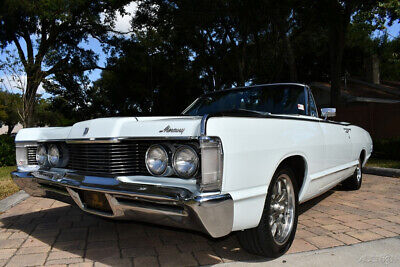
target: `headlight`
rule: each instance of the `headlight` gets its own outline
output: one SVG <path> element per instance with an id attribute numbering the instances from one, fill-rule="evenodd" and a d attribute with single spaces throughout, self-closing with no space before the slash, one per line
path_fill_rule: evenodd
<path id="1" fill-rule="evenodd" d="M 45 146 L 44 145 L 40 145 L 37 147 L 36 156 L 36 160 L 39 165 L 43 166 L 48 165 L 48 159 L 47 150 Z"/>
<path id="2" fill-rule="evenodd" d="M 196 174 L 199 164 L 199 159 L 197 154 L 195 150 L 192 148 L 188 146 L 184 145 L 184 146 L 177 147 L 179 148 L 175 151 L 173 158 L 173 167 L 175 171 L 178 175 L 182 177 L 187 178 L 191 177 Z"/>
<path id="3" fill-rule="evenodd" d="M 159 176 L 164 174 L 166 172 L 168 165 L 168 154 L 166 150 L 160 145 L 153 145 L 148 148 L 148 149 L 146 153 L 145 161 L 147 169 L 151 174 Z"/>
<path id="4" fill-rule="evenodd" d="M 48 160 L 49 162 L 53 167 L 58 165 L 60 161 L 61 155 L 60 151 L 56 145 L 51 145 L 48 150 Z"/>
<path id="5" fill-rule="evenodd" d="M 48 151 L 48 161 L 52 167 L 64 167 L 67 165 L 69 157 L 68 150 L 66 146 L 64 145 L 57 145 L 53 144 L 49 146 Z"/>

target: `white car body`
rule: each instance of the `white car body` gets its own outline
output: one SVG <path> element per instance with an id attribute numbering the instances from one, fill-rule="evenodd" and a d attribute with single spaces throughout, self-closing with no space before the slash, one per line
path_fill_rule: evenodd
<path id="1" fill-rule="evenodd" d="M 281 119 L 278 117 L 273 119 L 245 118 L 210 118 L 207 124 L 207 134 L 221 137 L 224 149 L 224 174 L 222 190 L 231 194 L 234 201 L 234 220 L 233 231 L 251 228 L 257 226 L 260 220 L 269 183 L 278 167 L 285 159 L 295 156 L 300 156 L 304 161 L 306 165 L 304 180 L 300 190 L 299 201 L 301 203 L 322 194 L 353 174 L 356 168 L 360 155 L 364 150 L 366 155 L 364 162 L 370 157 L 372 150 L 372 142 L 368 133 L 360 127 L 327 122 L 317 118 L 302 120 L 303 116 L 293 116 L 293 120 L 287 117 Z M 344 129 L 352 129 L 347 133 Z"/>
<path id="2" fill-rule="evenodd" d="M 271 179 L 280 164 L 289 159 L 303 160 L 304 175 L 300 184 L 298 201 L 302 203 L 327 191 L 353 174 L 361 157 L 364 165 L 372 153 L 372 143 L 370 135 L 362 128 L 345 123 L 340 123 L 305 115 L 271 115 L 266 117 L 236 116 L 210 116 L 206 118 L 199 116 L 154 117 L 106 118 L 79 122 L 70 127 L 42 128 L 21 129 L 16 137 L 17 146 L 23 151 L 24 147 L 42 142 L 62 141 L 71 142 L 129 139 L 195 140 L 202 136 L 219 137 L 223 151 L 223 161 L 222 182 L 218 195 L 229 194 L 233 201 L 232 220 L 228 221 L 227 230 L 214 233 L 208 232 L 215 237 L 225 235 L 230 232 L 252 228 L 259 224 Z M 143 175 L 114 177 L 121 183 L 185 188 L 199 196 L 205 196 L 212 193 L 200 192 L 196 180 Z M 31 166 L 22 158 L 18 164 L 19 171 L 12 175 L 21 187 L 25 188 L 26 184 L 21 182 L 23 175 L 16 173 L 29 173 L 35 176 L 34 181 L 42 179 L 37 174 L 38 170 L 37 166 Z M 60 181 L 59 176 L 51 178 L 55 182 Z M 27 192 L 36 195 L 28 187 Z"/>

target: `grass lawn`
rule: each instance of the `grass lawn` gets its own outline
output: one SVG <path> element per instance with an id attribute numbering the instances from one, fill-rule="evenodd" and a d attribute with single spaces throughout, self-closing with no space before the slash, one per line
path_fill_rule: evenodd
<path id="1" fill-rule="evenodd" d="M 369 159 L 367 163 L 367 167 L 374 167 L 391 168 L 400 169 L 400 161 L 393 160 L 377 159 Z"/>
<path id="2" fill-rule="evenodd" d="M 17 185 L 12 181 L 10 174 L 10 172 L 16 170 L 16 166 L 12 166 L 8 167 L 0 167 L 0 200 L 5 198 L 19 191 L 19 189 Z"/>

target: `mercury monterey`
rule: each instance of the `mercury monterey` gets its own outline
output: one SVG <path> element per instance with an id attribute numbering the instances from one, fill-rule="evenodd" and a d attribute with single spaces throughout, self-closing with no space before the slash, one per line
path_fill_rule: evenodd
<path id="1" fill-rule="evenodd" d="M 369 134 L 364 130 L 348 123 L 336 122 L 326 119 L 335 115 L 335 109 L 322 109 L 320 118 L 314 99 L 308 86 L 297 84 L 270 84 L 225 90 L 206 94 L 195 100 L 181 115 L 174 117 L 129 117 L 96 119 L 76 123 L 72 127 L 52 128 L 30 128 L 20 130 L 16 138 L 16 154 L 18 169 L 11 174 L 17 184 L 29 194 L 74 203 L 85 212 L 110 218 L 136 220 L 202 231 L 214 237 L 222 237 L 236 230 L 241 246 L 253 253 L 276 258 L 286 252 L 294 239 L 297 225 L 299 204 L 323 193 L 340 183 L 346 188 L 355 190 L 360 188 L 362 181 L 362 167 L 372 153 L 372 142 Z"/>

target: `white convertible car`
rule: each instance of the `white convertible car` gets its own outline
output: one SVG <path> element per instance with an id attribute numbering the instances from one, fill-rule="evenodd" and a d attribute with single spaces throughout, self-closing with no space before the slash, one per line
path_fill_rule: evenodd
<path id="1" fill-rule="evenodd" d="M 269 84 L 220 91 L 203 95 L 194 101 L 179 117 L 129 117 L 96 119 L 76 123 L 72 127 L 54 128 L 32 128 L 20 130 L 16 138 L 16 153 L 18 170 L 11 174 L 17 184 L 29 194 L 74 203 L 86 212 L 110 218 L 136 220 L 202 231 L 214 237 L 222 237 L 236 230 L 241 245 L 250 252 L 270 257 L 276 257 L 286 252 L 294 239 L 298 217 L 298 205 L 325 192 L 341 182 L 346 188 L 355 190 L 360 188 L 362 180 L 362 168 L 372 153 L 372 142 L 369 133 L 354 125 L 326 120 L 335 114 L 335 109 L 322 109 L 321 119 L 309 87 L 299 84 Z"/>

